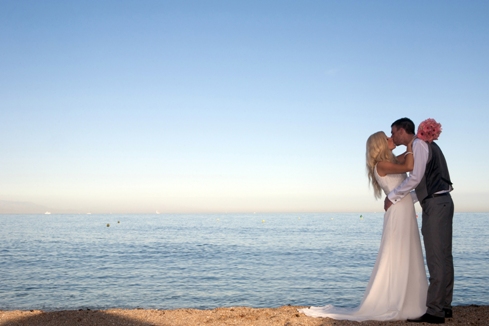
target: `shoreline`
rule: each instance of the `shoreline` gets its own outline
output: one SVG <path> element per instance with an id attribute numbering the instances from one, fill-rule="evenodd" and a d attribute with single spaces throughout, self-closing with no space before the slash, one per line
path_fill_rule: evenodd
<path id="1" fill-rule="evenodd" d="M 304 306 L 283 306 L 276 308 L 228 307 L 205 310 L 181 308 L 183 309 L 164 310 L 139 308 L 133 309 L 113 309 L 93 310 L 87 309 L 50 311 L 46 312 L 41 310 L 0 310 L 0 326 L 68 326 L 77 325 L 81 326 L 96 325 L 145 326 L 193 326 L 198 325 L 215 326 L 219 325 L 256 326 L 325 326 L 329 325 L 342 326 L 359 325 L 364 326 L 387 325 L 407 325 L 407 321 L 372 321 L 358 322 L 308 317 L 296 310 Z M 453 306 L 454 318 L 446 319 L 445 324 L 450 325 L 486 325 L 489 318 L 489 306 L 470 305 L 466 306 Z"/>

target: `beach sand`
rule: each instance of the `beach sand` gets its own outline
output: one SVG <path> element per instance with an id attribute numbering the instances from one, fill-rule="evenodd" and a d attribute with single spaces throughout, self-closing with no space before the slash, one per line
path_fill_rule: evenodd
<path id="1" fill-rule="evenodd" d="M 240 307 L 218 308 L 210 310 L 185 309 L 165 310 L 141 309 L 118 309 L 96 310 L 83 309 L 66 311 L 44 312 L 39 310 L 23 311 L 0 311 L 0 326 L 26 325 L 47 326 L 92 326 L 96 325 L 145 326 L 195 326 L 199 325 L 214 326 L 218 325 L 261 326 L 322 326 L 333 325 L 337 326 L 348 325 L 364 326 L 379 325 L 408 325 L 405 321 L 378 322 L 374 321 L 358 322 L 332 320 L 328 318 L 317 318 L 307 317 L 296 310 L 303 307 L 285 306 L 277 308 L 256 308 Z M 445 320 L 447 325 L 489 325 L 489 306 L 480 306 L 472 305 L 453 307 L 454 318 Z M 409 325 L 427 325 L 425 324 L 410 324 Z"/>

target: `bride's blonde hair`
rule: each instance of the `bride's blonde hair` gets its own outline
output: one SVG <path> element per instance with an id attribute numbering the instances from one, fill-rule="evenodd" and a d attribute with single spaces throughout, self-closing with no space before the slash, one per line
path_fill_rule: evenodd
<path id="1" fill-rule="evenodd" d="M 375 198 L 381 198 L 382 190 L 376 179 L 374 175 L 374 170 L 377 163 L 383 161 L 387 161 L 395 163 L 396 159 L 393 153 L 388 147 L 387 137 L 385 133 L 380 131 L 373 134 L 367 139 L 366 148 L 366 167 L 369 181 L 372 185 L 374 189 L 374 194 Z"/>

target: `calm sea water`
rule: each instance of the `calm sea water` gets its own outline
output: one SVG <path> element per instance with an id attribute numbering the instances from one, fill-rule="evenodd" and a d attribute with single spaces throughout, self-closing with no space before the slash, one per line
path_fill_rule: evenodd
<path id="1" fill-rule="evenodd" d="M 0 309 L 34 309 L 53 310 L 87 308 L 98 309 L 115 307 L 126 308 L 212 308 L 222 306 L 277 307 L 284 305 L 321 305 L 332 303 L 338 306 L 355 306 L 359 304 L 374 264 L 380 242 L 383 214 L 328 214 L 137 215 L 0 215 Z M 454 305 L 489 304 L 489 213 L 456 213 L 454 221 L 454 254 L 456 274 Z"/>

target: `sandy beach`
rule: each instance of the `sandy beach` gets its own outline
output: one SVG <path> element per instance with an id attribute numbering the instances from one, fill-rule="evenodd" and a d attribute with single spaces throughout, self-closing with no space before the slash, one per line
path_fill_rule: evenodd
<path id="1" fill-rule="evenodd" d="M 66 311 L 44 312 L 39 310 L 21 311 L 0 311 L 0 326 L 12 326 L 16 325 L 37 326 L 70 326 L 75 325 L 86 326 L 90 325 L 153 326 L 182 326 L 205 325 L 209 326 L 222 325 L 252 326 L 294 326 L 359 325 L 363 326 L 378 325 L 408 325 L 405 321 L 382 322 L 368 321 L 360 323 L 356 322 L 307 317 L 296 310 L 302 307 L 284 306 L 277 308 L 256 308 L 240 307 L 218 308 L 210 310 L 185 309 L 165 310 L 143 309 L 118 309 L 96 310 L 83 309 Z M 445 320 L 447 325 L 487 325 L 489 321 L 489 306 L 481 306 L 471 305 L 454 307 L 454 318 Z"/>

